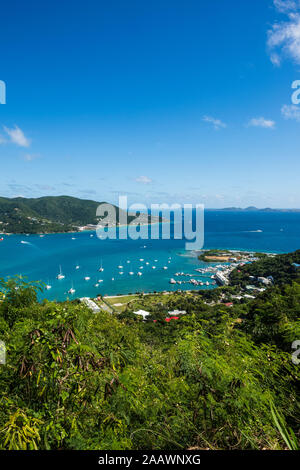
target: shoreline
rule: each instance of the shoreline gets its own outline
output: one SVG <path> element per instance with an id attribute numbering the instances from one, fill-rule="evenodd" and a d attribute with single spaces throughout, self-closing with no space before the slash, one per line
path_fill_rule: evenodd
<path id="1" fill-rule="evenodd" d="M 133 225 L 129 224 L 119 225 L 116 226 L 114 225 L 102 227 L 86 229 L 82 230 L 78 230 L 62 232 L 49 232 L 27 233 L 23 232 L 11 233 L 0 232 L 0 236 L 15 236 L 15 235 L 19 236 L 23 235 L 24 236 L 32 236 L 49 235 L 76 234 L 94 232 L 96 233 L 99 228 L 103 229 L 108 228 L 116 228 L 137 226 L 150 226 L 158 224 L 169 223 L 171 222 L 169 221 L 158 221 L 156 222 L 150 223 L 146 223 Z"/>

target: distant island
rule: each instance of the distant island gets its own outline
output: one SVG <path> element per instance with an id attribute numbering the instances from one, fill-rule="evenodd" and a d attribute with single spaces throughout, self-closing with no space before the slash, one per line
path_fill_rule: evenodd
<path id="1" fill-rule="evenodd" d="M 106 202 L 98 202 L 91 200 L 85 200 L 68 196 L 47 196 L 38 198 L 25 198 L 21 197 L 13 198 L 8 198 L 0 197 L 0 233 L 13 234 L 21 233 L 32 234 L 72 232 L 83 230 L 95 230 L 98 223 L 102 221 L 96 215 L 97 206 Z M 121 215 L 126 216 L 128 223 L 133 223 L 137 215 L 125 212 L 117 206 L 110 205 L 116 209 L 116 224 L 113 219 L 109 224 L 111 226 L 120 225 L 120 221 Z M 154 217 L 147 214 L 140 214 L 138 223 L 145 224 L 156 223 L 162 221 L 162 217 Z"/>

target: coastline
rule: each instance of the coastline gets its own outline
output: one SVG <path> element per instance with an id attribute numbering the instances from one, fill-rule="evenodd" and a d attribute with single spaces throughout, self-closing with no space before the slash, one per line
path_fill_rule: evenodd
<path id="1" fill-rule="evenodd" d="M 96 228 L 86 228 L 83 230 L 76 230 L 61 232 L 46 232 L 30 233 L 26 232 L 26 233 L 22 232 L 10 233 L 0 232 L 0 236 L 12 236 L 16 235 L 21 236 L 19 235 L 28 236 L 53 235 L 66 234 L 75 234 L 86 233 L 95 232 L 100 228 L 104 229 L 107 228 L 117 228 L 135 226 L 149 226 L 166 223 L 170 223 L 170 221 L 157 221 L 155 222 L 151 223 L 146 223 L 133 225 L 129 224 L 117 225 L 118 226 L 113 225 L 103 226 Z"/>

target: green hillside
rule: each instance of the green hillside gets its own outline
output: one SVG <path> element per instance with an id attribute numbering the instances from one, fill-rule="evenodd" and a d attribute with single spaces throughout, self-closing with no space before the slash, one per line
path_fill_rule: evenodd
<path id="1" fill-rule="evenodd" d="M 300 368 L 295 359 L 299 357 L 292 347 L 293 341 L 300 339 L 300 278 L 287 273 L 286 284 L 273 284 L 255 299 L 227 306 L 222 294 L 231 287 L 215 289 L 221 294 L 220 302 L 212 304 L 199 292 L 175 292 L 170 295 L 138 295 L 127 301 L 125 309 L 112 313 L 102 310 L 93 314 L 85 305 L 76 302 L 37 302 L 38 283 L 28 283 L 20 277 L 0 281 L 0 338 L 6 346 L 6 361 L 0 365 L 0 449 L 23 450 L 29 449 L 52 450 L 169 450 L 183 451 L 187 449 L 266 450 L 299 449 L 300 436 L 299 427 L 300 417 L 299 396 Z M 272 268 L 274 273 L 282 267 L 282 259 L 275 256 Z M 174 308 L 187 311 L 171 320 L 168 312 Z M 145 321 L 133 312 L 141 308 L 150 313 Z M 253 262 L 253 274 L 259 276 L 262 265 Z"/>
<path id="2" fill-rule="evenodd" d="M 102 203 L 91 200 L 84 200 L 68 196 L 48 196 L 39 198 L 24 198 L 20 197 L 11 199 L 0 197 L 0 232 L 11 233 L 27 233 L 62 232 L 76 230 L 78 226 L 83 226 L 89 224 L 96 224 L 98 221 L 96 217 L 96 208 Z M 116 208 L 118 222 L 120 210 L 116 206 L 112 206 Z M 128 222 L 132 221 L 135 216 L 128 216 Z M 144 218 L 148 219 L 147 214 Z"/>

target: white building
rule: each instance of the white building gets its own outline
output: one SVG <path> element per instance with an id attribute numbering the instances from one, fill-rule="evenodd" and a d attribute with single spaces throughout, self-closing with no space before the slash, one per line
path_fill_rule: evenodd
<path id="1" fill-rule="evenodd" d="M 134 314 L 139 315 L 141 315 L 145 321 L 146 317 L 150 315 L 150 313 L 144 310 L 137 310 L 139 311 L 135 311 Z"/>
<path id="2" fill-rule="evenodd" d="M 100 307 L 92 300 L 91 299 L 87 297 L 84 297 L 79 299 L 81 303 L 84 303 L 87 307 L 93 311 L 93 313 L 97 313 L 101 311 Z"/>
<path id="3" fill-rule="evenodd" d="M 168 311 L 168 314 L 172 316 L 176 316 L 185 314 L 188 313 L 184 310 L 175 310 L 171 311 Z"/>
<path id="4" fill-rule="evenodd" d="M 228 285 L 228 280 L 224 275 L 222 272 L 218 271 L 217 271 L 215 275 L 215 277 L 216 281 L 220 283 L 222 285 Z"/>

